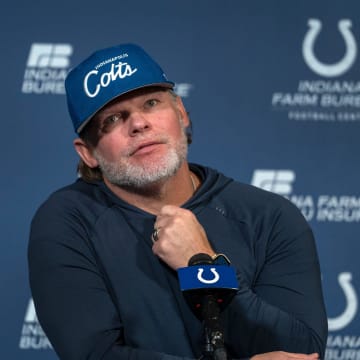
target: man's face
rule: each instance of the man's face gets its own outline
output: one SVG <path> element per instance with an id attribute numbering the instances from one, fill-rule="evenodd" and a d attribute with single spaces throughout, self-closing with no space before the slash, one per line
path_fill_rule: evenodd
<path id="1" fill-rule="evenodd" d="M 185 128 L 190 124 L 187 115 L 180 98 L 175 98 L 169 92 L 158 89 L 142 89 L 115 100 L 101 110 L 94 119 L 100 131 L 100 138 L 94 151 L 93 155 L 105 178 L 111 183 L 123 187 L 142 188 L 168 178 L 175 174 L 187 157 L 187 140 Z"/>

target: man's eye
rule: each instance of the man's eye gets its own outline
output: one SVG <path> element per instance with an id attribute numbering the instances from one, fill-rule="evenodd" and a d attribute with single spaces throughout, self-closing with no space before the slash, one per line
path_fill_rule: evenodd
<path id="1" fill-rule="evenodd" d="M 152 107 L 158 104 L 158 100 L 154 99 L 150 99 L 146 101 L 146 106 L 151 107 Z"/>
<path id="2" fill-rule="evenodd" d="M 121 114 L 113 114 L 105 119 L 101 127 L 101 131 L 105 133 L 110 132 L 115 126 L 121 122 L 122 118 Z"/>
<path id="3" fill-rule="evenodd" d="M 106 121 L 107 123 L 112 124 L 117 122 L 121 120 L 122 118 L 121 114 L 114 114 L 110 116 L 106 119 Z"/>

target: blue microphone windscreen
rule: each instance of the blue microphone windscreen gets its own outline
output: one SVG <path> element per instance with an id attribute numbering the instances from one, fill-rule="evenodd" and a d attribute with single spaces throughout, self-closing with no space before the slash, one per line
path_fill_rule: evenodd
<path id="1" fill-rule="evenodd" d="M 181 290 L 185 291 L 197 289 L 227 289 L 238 290 L 238 283 L 235 271 L 233 267 L 224 265 L 198 265 L 196 266 L 191 266 L 180 268 L 178 270 L 178 276 Z"/>

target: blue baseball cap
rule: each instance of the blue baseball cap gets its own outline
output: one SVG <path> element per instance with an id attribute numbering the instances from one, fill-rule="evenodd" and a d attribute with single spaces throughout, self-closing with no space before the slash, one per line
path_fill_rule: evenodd
<path id="1" fill-rule="evenodd" d="M 174 83 L 168 80 L 160 66 L 139 46 L 132 44 L 124 44 L 104 49 L 95 52 L 70 71 L 65 81 L 65 88 L 68 108 L 73 124 L 76 133 L 80 133 L 85 126 L 97 112 L 113 99 L 119 96 L 140 88 L 151 86 L 159 86 L 167 88 L 174 88 Z"/>

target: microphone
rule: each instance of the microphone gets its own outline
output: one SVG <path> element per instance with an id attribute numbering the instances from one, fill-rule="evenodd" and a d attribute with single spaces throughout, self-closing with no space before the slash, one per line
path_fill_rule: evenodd
<path id="1" fill-rule="evenodd" d="M 230 265 L 216 265 L 208 254 L 200 253 L 190 258 L 188 267 L 178 268 L 178 276 L 181 290 L 195 315 L 201 320 L 203 319 L 203 314 L 202 314 L 204 306 L 203 301 L 206 296 L 211 295 L 219 306 L 221 311 L 229 304 L 238 289 L 238 284 L 235 271 Z"/>
<path id="2" fill-rule="evenodd" d="M 181 290 L 190 307 L 199 320 L 204 321 L 204 328 L 205 342 L 203 355 L 200 359 L 222 360 L 228 359 L 224 345 L 224 333 L 220 319 L 220 314 L 231 301 L 238 289 L 238 284 L 235 271 L 229 264 L 225 265 L 217 265 L 208 254 L 199 253 L 193 256 L 189 261 L 189 266 L 178 269 L 178 274 Z"/>

